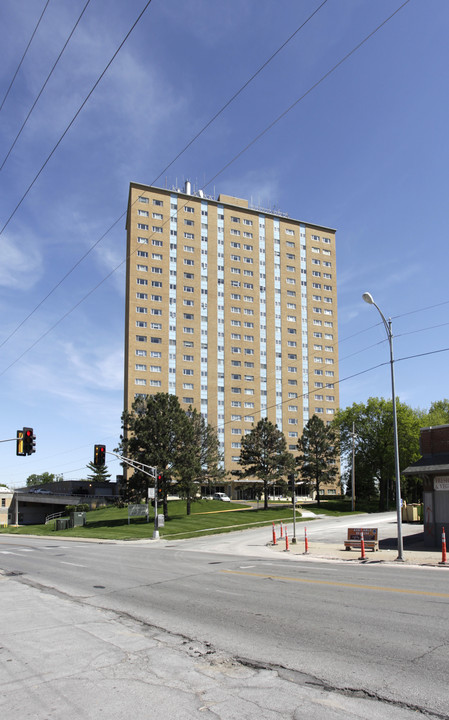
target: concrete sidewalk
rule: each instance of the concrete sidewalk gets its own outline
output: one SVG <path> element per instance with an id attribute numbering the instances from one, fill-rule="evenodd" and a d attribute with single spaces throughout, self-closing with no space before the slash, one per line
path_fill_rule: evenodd
<path id="1" fill-rule="evenodd" d="M 34 587 L 23 578 L 0 573 L 0 600 L 2 611 L 2 638 L 0 672 L 2 717 L 23 720 L 96 720 L 102 717 L 112 720 L 134 719 L 191 720 L 195 718 L 226 720 L 241 718 L 248 720 L 273 720 L 280 718 L 306 718 L 310 720 L 345 720 L 349 718 L 366 718 L 370 720 L 410 720 L 416 716 L 416 711 L 382 698 L 373 699 L 335 687 L 331 692 L 326 682 L 300 671 L 289 671 L 281 666 L 245 662 L 213 647 L 209 642 L 197 640 L 165 630 L 125 613 L 103 609 L 89 604 L 89 598 L 72 598 L 51 588 Z"/>
<path id="2" fill-rule="evenodd" d="M 379 551 L 365 550 L 365 560 L 361 560 L 361 549 L 346 550 L 343 543 L 316 541 L 308 539 L 308 554 L 305 553 L 304 531 L 301 527 L 297 535 L 297 543 L 293 544 L 291 535 L 289 533 L 289 549 L 287 553 L 285 539 L 278 536 L 276 544 L 268 543 L 274 552 L 283 552 L 287 554 L 301 556 L 301 559 L 337 561 L 359 563 L 384 563 L 395 562 L 397 558 L 397 544 L 388 543 L 390 547 L 385 547 L 386 542 L 381 539 L 379 545 Z M 411 565 L 441 567 L 449 569 L 449 562 L 442 565 L 442 551 L 424 546 L 424 541 L 408 543 L 405 536 L 403 553 L 405 565 Z"/>

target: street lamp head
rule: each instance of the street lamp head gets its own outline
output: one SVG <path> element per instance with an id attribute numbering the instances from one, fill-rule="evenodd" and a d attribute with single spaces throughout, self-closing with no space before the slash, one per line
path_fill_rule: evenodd
<path id="1" fill-rule="evenodd" d="M 368 292 L 364 292 L 366 293 L 363 293 L 362 297 L 365 302 L 369 304 L 374 304 L 374 301 L 372 295 Z"/>

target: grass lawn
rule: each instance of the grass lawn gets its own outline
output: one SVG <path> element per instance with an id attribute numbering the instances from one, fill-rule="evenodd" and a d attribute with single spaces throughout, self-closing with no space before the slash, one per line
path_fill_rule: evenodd
<path id="1" fill-rule="evenodd" d="M 378 501 L 371 501 L 356 502 L 354 514 L 351 510 L 351 499 L 346 497 L 338 497 L 338 498 L 327 500 L 322 499 L 319 506 L 316 502 L 304 504 L 304 508 L 309 509 L 317 514 L 336 516 L 366 513 L 379 512 L 378 507 Z"/>
<path id="2" fill-rule="evenodd" d="M 292 506 L 281 506 L 267 509 L 253 509 L 248 505 L 234 503 L 230 504 L 211 500 L 192 503 L 190 516 L 186 515 L 186 501 L 176 500 L 169 502 L 169 516 L 159 531 L 161 537 L 177 539 L 200 536 L 204 534 L 215 534 L 280 522 L 290 522 L 294 516 Z M 128 525 L 127 508 L 110 507 L 91 511 L 86 514 L 86 526 L 66 530 L 54 531 L 54 521 L 46 525 L 31 525 L 3 528 L 0 533 L 46 535 L 53 537 L 68 537 L 126 540 L 148 539 L 152 537 L 154 526 L 154 515 L 150 507 L 150 522 L 146 523 L 145 518 L 133 518 Z M 297 508 L 296 517 L 300 522 L 300 512 Z M 267 533 L 267 543 L 270 538 Z"/>

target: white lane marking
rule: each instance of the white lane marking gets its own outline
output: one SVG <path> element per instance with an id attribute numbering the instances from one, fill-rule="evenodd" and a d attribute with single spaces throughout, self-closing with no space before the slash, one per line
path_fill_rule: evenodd
<path id="1" fill-rule="evenodd" d="M 240 569 L 247 569 L 255 567 L 254 565 L 249 565 L 251 566 L 240 566 Z"/>
<path id="2" fill-rule="evenodd" d="M 34 551 L 34 547 L 33 549 L 31 548 L 19 548 L 17 549 L 21 552 L 32 552 Z"/>
<path id="3" fill-rule="evenodd" d="M 1 551 L 1 554 L 8 554 L 17 555 L 19 554 L 11 551 L 3 551 L 5 550 Z"/>
<path id="4" fill-rule="evenodd" d="M 68 562 L 62 561 L 60 561 L 61 564 L 65 564 L 74 566 L 79 567 L 87 567 L 87 566 L 75 563 Z"/>

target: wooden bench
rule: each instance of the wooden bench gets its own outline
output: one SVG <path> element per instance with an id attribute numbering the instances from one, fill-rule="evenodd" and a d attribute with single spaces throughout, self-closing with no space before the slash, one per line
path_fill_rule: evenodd
<path id="1" fill-rule="evenodd" d="M 374 552 L 379 550 L 378 537 L 378 528 L 348 528 L 347 535 L 347 540 L 344 541 L 345 550 L 357 549 L 361 549 L 361 533 L 363 532 L 365 549 L 370 549 Z"/>

